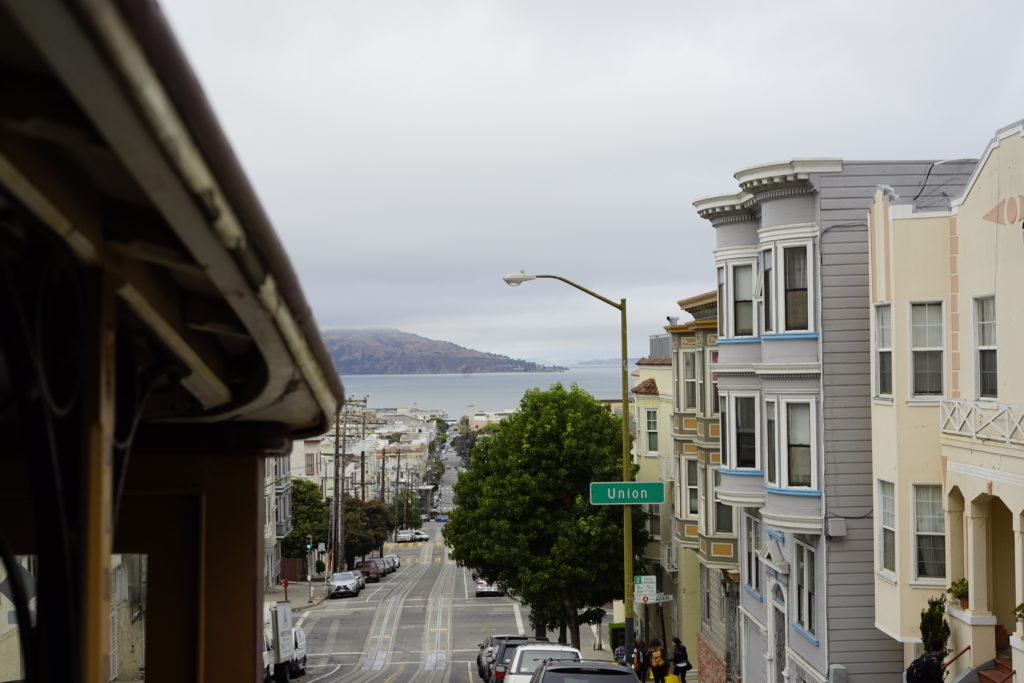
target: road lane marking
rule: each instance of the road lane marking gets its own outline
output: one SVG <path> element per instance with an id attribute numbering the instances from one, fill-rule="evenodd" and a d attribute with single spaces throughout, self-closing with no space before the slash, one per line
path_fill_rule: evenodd
<path id="1" fill-rule="evenodd" d="M 519 604 L 515 603 L 513 608 L 517 627 L 517 633 L 525 633 L 522 617 Z"/>

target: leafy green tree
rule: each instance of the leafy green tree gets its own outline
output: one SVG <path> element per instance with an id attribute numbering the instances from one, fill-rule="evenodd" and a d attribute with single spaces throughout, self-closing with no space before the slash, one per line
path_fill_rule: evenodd
<path id="1" fill-rule="evenodd" d="M 350 568 L 354 563 L 356 557 L 364 557 L 375 550 L 381 549 L 396 521 L 393 512 L 390 507 L 377 500 L 363 501 L 346 495 L 345 502 L 346 513 L 345 540 L 345 562 Z"/>
<path id="2" fill-rule="evenodd" d="M 929 652 L 929 641 L 936 636 L 942 639 L 943 645 L 943 658 L 950 653 L 947 644 L 952 630 L 945 619 L 945 605 L 946 599 L 944 594 L 940 594 L 938 598 L 928 598 L 928 607 L 921 611 L 920 623 L 921 639 L 925 652 Z"/>
<path id="3" fill-rule="evenodd" d="M 302 558 L 306 556 L 305 540 L 307 535 L 312 535 L 315 548 L 318 542 L 327 542 L 329 534 L 330 504 L 322 498 L 320 489 L 315 483 L 302 479 L 292 479 L 291 494 L 293 529 L 282 541 L 282 556 L 290 558 Z"/>
<path id="4" fill-rule="evenodd" d="M 402 490 L 394 502 L 392 509 L 396 524 L 399 528 L 412 529 L 418 529 L 422 527 L 422 521 L 420 515 L 419 504 L 419 500 L 415 493 L 409 490 Z"/>
<path id="5" fill-rule="evenodd" d="M 455 485 L 455 506 L 443 531 L 454 560 L 477 570 L 485 579 L 500 581 L 531 609 L 531 622 L 535 629 L 567 626 L 574 646 L 580 646 L 579 624 L 595 622 L 603 616 L 602 604 L 623 596 L 622 511 L 618 506 L 594 506 L 589 503 L 590 482 L 621 480 L 621 422 L 606 407 L 574 384 L 568 391 L 557 383 L 545 392 L 535 388 L 526 392 L 517 411 L 503 421 L 493 433 L 476 441 L 466 470 Z M 647 545 L 646 514 L 636 509 L 633 518 L 634 549 Z"/>

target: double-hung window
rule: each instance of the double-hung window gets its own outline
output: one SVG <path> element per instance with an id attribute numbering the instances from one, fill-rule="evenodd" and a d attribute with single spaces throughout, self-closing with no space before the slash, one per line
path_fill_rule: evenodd
<path id="1" fill-rule="evenodd" d="M 707 515 L 707 495 L 706 466 L 702 464 L 698 464 L 698 526 L 700 533 L 706 535 L 708 534 Z"/>
<path id="2" fill-rule="evenodd" d="M 797 621 L 799 625 L 806 633 L 814 635 L 816 627 L 815 613 L 816 599 L 815 574 L 815 553 L 812 548 L 797 541 L 795 544 L 796 562 L 797 611 Z"/>
<path id="3" fill-rule="evenodd" d="M 785 462 L 785 482 L 788 487 L 808 487 L 813 488 L 815 467 L 813 452 L 814 428 L 812 417 L 811 403 L 803 401 L 785 401 L 784 405 L 785 433 L 784 442 L 786 447 Z"/>
<path id="4" fill-rule="evenodd" d="M 732 266 L 732 289 L 733 319 L 732 336 L 754 336 L 753 295 L 753 282 L 752 277 L 753 266 L 749 264 Z"/>
<path id="5" fill-rule="evenodd" d="M 881 396 L 892 396 L 892 347 L 891 308 L 890 304 L 876 305 L 875 312 L 875 394 Z"/>
<path id="6" fill-rule="evenodd" d="M 694 518 L 699 517 L 699 482 L 698 461 L 695 459 L 685 459 L 685 483 L 687 516 Z"/>
<path id="7" fill-rule="evenodd" d="M 745 572 L 746 584 L 757 593 L 761 593 L 761 559 L 758 553 L 760 545 L 760 520 L 750 515 L 744 515 L 746 523 L 745 546 Z"/>
<path id="8" fill-rule="evenodd" d="M 657 411 L 646 410 L 647 440 L 647 453 L 657 453 Z"/>
<path id="9" fill-rule="evenodd" d="M 700 356 L 698 352 L 688 351 L 682 353 L 683 365 L 682 381 L 683 383 L 683 410 L 697 410 L 699 396 L 698 377 L 700 373 Z"/>
<path id="10" fill-rule="evenodd" d="M 719 501 L 716 494 L 714 507 L 715 527 L 715 534 L 734 534 L 733 513 L 733 507 Z M 713 470 L 714 488 L 717 491 L 721 484 L 721 474 L 718 469 Z"/>
<path id="11" fill-rule="evenodd" d="M 712 414 L 720 414 L 720 398 L 718 384 L 718 375 L 712 371 L 711 374 L 711 410 Z M 715 366 L 718 362 L 718 350 L 714 351 L 711 351 L 711 364 Z"/>
<path id="12" fill-rule="evenodd" d="M 757 465 L 756 440 L 757 423 L 756 418 L 756 396 L 734 396 L 733 401 L 733 412 L 735 457 L 732 464 L 737 468 L 750 468 L 755 469 Z"/>
<path id="13" fill-rule="evenodd" d="M 778 486 L 780 481 L 779 472 L 779 464 L 777 452 L 776 407 L 776 401 L 765 401 L 765 455 L 767 482 L 771 485 Z"/>
<path id="14" fill-rule="evenodd" d="M 881 511 L 880 520 L 880 569 L 895 573 L 896 565 L 896 518 L 894 484 L 880 479 L 878 492 Z"/>
<path id="15" fill-rule="evenodd" d="M 809 303 L 809 244 L 802 244 L 797 246 L 789 246 L 782 249 L 783 286 L 784 290 L 784 321 L 785 331 L 810 330 Z"/>
<path id="16" fill-rule="evenodd" d="M 934 396 L 943 394 L 943 312 L 941 302 L 912 303 L 911 312 L 911 330 L 913 377 L 913 395 L 918 396 Z"/>
<path id="17" fill-rule="evenodd" d="M 726 272 L 724 266 L 717 268 L 717 313 L 718 319 L 717 330 L 719 335 L 726 336 L 726 312 L 727 308 L 726 303 L 725 293 Z"/>
<path id="18" fill-rule="evenodd" d="M 770 248 L 762 251 L 759 258 L 761 266 L 761 284 L 760 291 L 762 323 L 765 332 L 770 332 L 774 330 L 773 321 L 773 309 L 772 298 L 774 290 L 772 285 L 773 269 L 773 252 Z"/>
<path id="19" fill-rule="evenodd" d="M 942 490 L 940 485 L 914 485 L 915 503 L 915 541 L 916 575 L 920 578 L 945 578 L 945 542 L 944 515 L 942 507 Z"/>
<path id="20" fill-rule="evenodd" d="M 986 398 L 996 398 L 998 394 L 996 336 L 996 323 L 995 300 L 992 296 L 975 299 L 975 308 L 977 355 L 977 392 L 979 397 Z"/>

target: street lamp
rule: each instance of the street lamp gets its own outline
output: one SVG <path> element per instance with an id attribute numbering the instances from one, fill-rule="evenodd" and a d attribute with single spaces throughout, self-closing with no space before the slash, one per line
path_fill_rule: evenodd
<path id="1" fill-rule="evenodd" d="M 518 286 L 524 282 L 543 278 L 559 280 L 619 310 L 620 316 L 621 349 L 622 457 L 622 477 L 624 482 L 632 480 L 628 417 L 627 328 L 627 316 L 626 299 L 623 298 L 617 303 L 586 288 L 572 281 L 557 275 L 527 273 L 522 271 L 504 276 L 504 281 L 510 286 Z M 631 506 L 627 504 L 623 506 L 623 532 L 625 642 L 627 657 L 633 650 L 635 632 L 634 628 L 632 530 Z"/>

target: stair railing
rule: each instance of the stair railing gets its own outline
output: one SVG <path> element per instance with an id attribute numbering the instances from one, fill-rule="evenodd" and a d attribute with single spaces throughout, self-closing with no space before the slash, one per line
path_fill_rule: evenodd
<path id="1" fill-rule="evenodd" d="M 943 663 L 941 667 L 943 671 L 954 662 L 972 648 L 970 645 L 965 647 L 952 658 L 946 662 Z"/>

